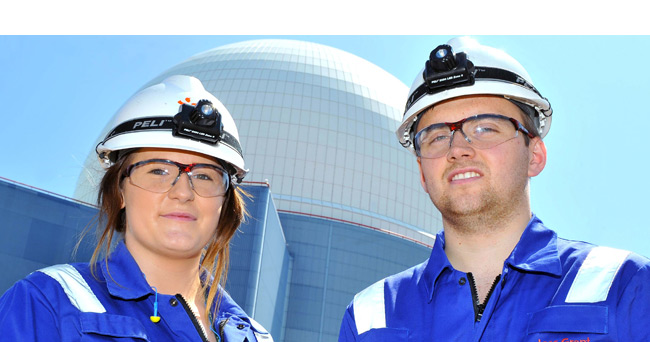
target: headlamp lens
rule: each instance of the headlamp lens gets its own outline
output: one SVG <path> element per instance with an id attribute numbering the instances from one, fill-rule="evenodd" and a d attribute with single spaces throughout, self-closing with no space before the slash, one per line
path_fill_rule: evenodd
<path id="1" fill-rule="evenodd" d="M 210 116 L 214 114 L 214 109 L 211 104 L 203 104 L 200 108 L 201 112 L 206 116 Z"/>

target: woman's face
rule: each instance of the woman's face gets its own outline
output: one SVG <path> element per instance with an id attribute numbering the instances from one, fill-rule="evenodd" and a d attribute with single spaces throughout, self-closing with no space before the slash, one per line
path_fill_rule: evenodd
<path id="1" fill-rule="evenodd" d="M 133 185 L 129 176 L 122 181 L 122 206 L 126 213 L 126 220 L 125 243 L 130 252 L 136 257 L 194 258 L 200 256 L 202 250 L 208 243 L 216 231 L 224 199 L 224 196 L 210 197 L 201 197 L 192 189 L 187 174 L 182 174 L 180 178 L 167 193 L 152 192 Z M 214 158 L 201 154 L 170 149 L 142 148 L 130 155 L 128 165 L 151 159 L 163 159 L 185 164 L 202 163 L 214 165 L 218 165 Z M 178 168 L 172 170 L 177 176 Z"/>

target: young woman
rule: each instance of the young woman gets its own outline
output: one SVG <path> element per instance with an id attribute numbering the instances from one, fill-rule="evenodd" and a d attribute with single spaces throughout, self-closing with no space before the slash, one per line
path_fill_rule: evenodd
<path id="1" fill-rule="evenodd" d="M 235 186 L 235 180 L 241 181 L 246 173 L 235 123 L 226 108 L 211 94 L 206 91 L 198 79 L 186 76 L 172 76 L 161 83 L 145 89 L 133 96 L 117 113 L 110 132 L 96 148 L 100 161 L 107 169 L 99 188 L 100 226 L 97 245 L 90 264 L 57 265 L 34 272 L 7 291 L 0 300 L 0 328 L 3 340 L 19 341 L 249 341 L 272 341 L 271 336 L 236 304 L 221 287 L 225 281 L 229 254 L 229 242 L 245 215 L 241 190 Z"/>

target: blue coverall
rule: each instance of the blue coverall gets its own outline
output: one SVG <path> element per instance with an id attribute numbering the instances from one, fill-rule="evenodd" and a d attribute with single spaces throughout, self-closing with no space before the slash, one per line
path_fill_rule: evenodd
<path id="1" fill-rule="evenodd" d="M 482 313 L 473 292 L 470 274 L 454 270 L 445 254 L 444 232 L 438 233 L 429 259 L 421 264 L 380 281 L 357 294 L 345 312 L 339 336 L 339 342 L 356 341 L 419 341 L 580 342 L 614 341 L 627 342 L 650 341 L 650 260 L 626 251 L 558 238 L 555 232 L 546 228 L 534 214 L 514 250 L 504 262 L 501 277 L 497 279 Z"/>
<path id="2" fill-rule="evenodd" d="M 105 341 L 110 340 L 131 341 L 203 341 L 200 329 L 193 321 L 194 316 L 181 295 L 157 295 L 158 304 L 157 311 L 161 319 L 157 324 L 149 320 L 154 313 L 155 294 L 124 244 L 120 242 L 108 260 L 108 271 L 104 259 L 98 263 L 97 279 L 91 275 L 89 263 L 52 266 L 35 272 L 14 284 L 0 299 L 0 341 Z M 260 325 L 247 316 L 224 290 L 213 330 L 220 332 L 216 339 L 225 342 L 271 342 L 272 338 Z"/>

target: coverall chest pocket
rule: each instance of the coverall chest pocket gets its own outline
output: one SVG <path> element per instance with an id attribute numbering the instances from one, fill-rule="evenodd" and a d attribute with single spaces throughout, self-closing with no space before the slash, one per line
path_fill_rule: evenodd
<path id="1" fill-rule="evenodd" d="M 135 341 L 139 342 L 148 341 L 145 329 L 139 321 L 131 317 L 104 313 L 91 313 L 87 312 L 80 315 L 80 324 L 82 336 L 81 342 L 101 341 L 117 341 L 122 342 Z"/>
<path id="2" fill-rule="evenodd" d="M 359 342 L 408 342 L 408 329 L 383 328 L 379 328 L 377 329 L 372 329 L 364 333 L 359 336 Z"/>
<path id="3" fill-rule="evenodd" d="M 561 305 L 557 306 L 551 306 L 535 313 L 529 314 L 529 319 L 527 331 L 528 335 L 526 341 L 543 342 L 590 342 L 613 341 L 612 337 L 608 335 L 608 308 L 605 306 L 591 305 Z"/>

